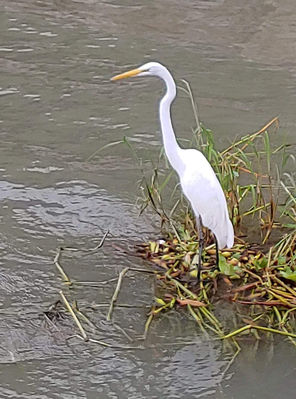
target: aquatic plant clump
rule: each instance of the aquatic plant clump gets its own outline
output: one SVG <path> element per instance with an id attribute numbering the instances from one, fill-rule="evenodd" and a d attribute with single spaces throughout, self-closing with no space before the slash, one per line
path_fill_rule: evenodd
<path id="1" fill-rule="evenodd" d="M 177 199 L 170 209 L 166 209 L 162 199 L 171 177 L 171 173 L 162 177 L 159 168 L 155 168 L 150 180 L 144 176 L 142 182 L 142 212 L 148 205 L 153 208 L 161 218 L 164 239 L 148 242 L 137 247 L 138 254 L 153 263 L 158 284 L 159 294 L 156 298 L 148 320 L 149 324 L 155 315 L 176 307 L 186 308 L 201 328 L 214 330 L 220 337 L 231 338 L 238 334 L 253 332 L 258 337 L 258 330 L 285 335 L 295 344 L 296 332 L 295 316 L 296 304 L 296 186 L 294 176 L 286 173 L 281 177 L 282 170 L 291 162 L 295 165 L 295 159 L 287 151 L 288 146 L 283 145 L 272 149 L 270 137 L 272 130 L 277 131 L 279 121 L 275 118 L 258 131 L 245 136 L 222 151 L 215 150 L 212 132 L 200 125 L 198 119 L 194 139 L 198 147 L 203 150 L 218 176 L 227 198 L 230 214 L 236 233 L 236 240 L 234 248 L 220 251 L 218 269 L 216 265 L 215 249 L 210 234 L 203 256 L 203 266 L 200 284 L 196 284 L 196 274 L 198 258 L 198 239 L 193 218 L 184 198 Z M 227 300 L 245 308 L 235 330 L 227 335 L 214 314 L 216 300 Z M 252 225 L 253 229 L 259 232 L 256 244 L 249 242 L 245 229 L 246 224 Z M 187 85 L 191 100 L 194 105 L 192 93 Z"/>
<path id="2" fill-rule="evenodd" d="M 192 103 L 196 124 L 192 140 L 187 143 L 190 148 L 195 147 L 201 150 L 210 162 L 218 177 L 227 199 L 229 212 L 235 231 L 235 243 L 232 248 L 220 251 L 218 268 L 216 262 L 216 252 L 211 234 L 205 231 L 205 248 L 202 255 L 203 263 L 200 282 L 197 283 L 198 239 L 195 223 L 188 203 L 179 190 L 174 173 L 169 166 L 162 150 L 157 160 L 143 161 L 125 136 L 121 141 L 110 143 L 94 153 L 91 158 L 104 149 L 121 144 L 129 148 L 142 174 L 140 184 L 141 196 L 138 200 L 141 214 L 148 206 L 155 211 L 161 222 L 161 238 L 137 245 L 136 254 L 149 262 L 146 268 L 124 268 L 115 279 L 117 281 L 110 304 L 97 304 L 107 307 L 106 320 L 111 321 L 114 307 L 125 307 L 129 305 L 116 303 L 123 279 L 130 273 L 145 273 L 154 274 L 157 282 L 155 299 L 148 315 L 142 338 L 146 339 L 152 321 L 156 316 L 173 309 L 181 309 L 193 319 L 204 334 L 211 331 L 227 342 L 233 342 L 239 351 L 240 347 L 236 339 L 242 336 L 260 338 L 263 332 L 272 338 L 276 334 L 284 336 L 296 345 L 296 177 L 296 157 L 291 153 L 289 145 L 271 146 L 272 134 L 278 131 L 278 119 L 274 118 L 257 132 L 245 136 L 235 141 L 224 150 L 218 151 L 214 143 L 212 131 L 201 125 L 198 119 L 195 102 L 188 83 L 184 82 L 186 91 Z M 61 290 L 59 304 L 70 314 L 80 333 L 69 337 L 95 343 L 104 347 L 124 347 L 100 341 L 96 327 L 79 308 L 75 300 L 73 304 Z M 101 248 L 109 231 L 107 231 L 98 245 L 91 249 L 66 247 L 57 249 L 54 263 L 71 295 L 72 287 L 90 285 L 95 287 L 107 284 L 113 280 L 101 282 L 81 282 L 72 280 L 64 270 L 61 261 L 63 252 L 92 252 Z M 218 315 L 222 302 L 233 304 L 230 323 Z M 61 311 L 55 306 L 45 313 L 47 322 L 61 318 Z M 134 341 L 120 326 L 115 325 L 129 341 Z M 124 249 L 124 253 L 135 254 Z"/>
<path id="3" fill-rule="evenodd" d="M 206 308 L 212 315 L 213 327 L 219 335 L 223 336 L 221 328 L 217 329 L 220 324 L 212 312 L 214 303 L 218 300 L 226 300 L 234 303 L 249 306 L 248 312 L 243 312 L 244 317 L 249 316 L 253 326 L 260 328 L 264 324 L 296 336 L 294 332 L 295 325 L 294 312 L 296 308 L 296 293 L 295 286 L 296 274 L 292 269 L 292 263 L 295 264 L 296 238 L 295 234 L 293 251 L 294 255 L 288 254 L 284 255 L 277 247 L 273 247 L 266 253 L 261 250 L 258 245 L 252 245 L 245 243 L 235 244 L 234 248 L 223 251 L 219 256 L 219 268 L 216 267 L 216 259 L 214 246 L 210 245 L 205 249 L 203 268 L 200 285 L 195 283 L 198 248 L 196 237 L 192 237 L 192 241 L 179 241 L 171 237 L 166 240 L 154 241 L 138 246 L 138 253 L 156 265 L 155 273 L 158 283 L 158 287 L 161 297 L 156 297 L 156 306 L 151 310 L 154 315 L 176 306 L 186 307 L 194 317 L 198 318 L 199 323 L 209 327 L 209 319 L 204 320 L 203 314 Z"/>

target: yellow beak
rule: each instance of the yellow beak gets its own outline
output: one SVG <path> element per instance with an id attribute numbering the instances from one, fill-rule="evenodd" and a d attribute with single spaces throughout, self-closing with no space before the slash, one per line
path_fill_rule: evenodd
<path id="1" fill-rule="evenodd" d="M 140 69 L 134 69 L 129 71 L 128 71 L 124 73 L 117 75 L 111 78 L 112 81 L 114 81 L 126 78 L 135 76 L 142 72 Z"/>

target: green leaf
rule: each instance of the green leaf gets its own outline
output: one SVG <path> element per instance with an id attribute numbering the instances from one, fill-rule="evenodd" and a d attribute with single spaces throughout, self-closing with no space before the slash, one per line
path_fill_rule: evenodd
<path id="1" fill-rule="evenodd" d="M 238 276 L 235 270 L 235 266 L 228 263 L 227 262 L 225 257 L 221 255 L 219 255 L 219 268 L 221 273 L 228 276 L 234 277 L 238 277 Z"/>
<path id="2" fill-rule="evenodd" d="M 284 267 L 286 268 L 282 271 L 280 271 L 281 276 L 285 278 L 293 281 L 296 282 L 296 272 L 291 270 L 291 268 L 289 267 Z"/>
<path id="3" fill-rule="evenodd" d="M 283 256 L 278 256 L 277 261 L 279 266 L 280 265 L 285 265 L 287 262 L 286 256 L 281 255 Z"/>
<path id="4" fill-rule="evenodd" d="M 159 304 L 163 306 L 167 305 L 166 304 L 166 303 L 163 299 L 156 297 L 155 296 L 155 301 Z"/>
<path id="5" fill-rule="evenodd" d="M 288 223 L 290 224 L 283 224 L 284 227 L 291 229 L 295 229 L 296 231 L 296 224 Z"/>
<path id="6" fill-rule="evenodd" d="M 268 263 L 268 259 L 265 257 L 264 257 L 260 259 L 255 259 L 253 263 L 256 269 L 257 270 L 262 269 L 266 267 Z"/>

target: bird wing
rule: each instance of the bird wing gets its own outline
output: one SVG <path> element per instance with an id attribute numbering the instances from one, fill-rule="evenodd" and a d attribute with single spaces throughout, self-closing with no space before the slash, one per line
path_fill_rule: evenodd
<path id="1" fill-rule="evenodd" d="M 183 172 L 180 176 L 181 185 L 184 193 L 190 202 L 196 217 L 201 216 L 203 225 L 211 230 L 217 238 L 218 242 L 220 248 L 233 245 L 233 228 L 229 218 L 226 200 L 221 186 L 211 166 L 202 153 L 196 150 L 186 150 L 184 160 L 185 168 Z"/>

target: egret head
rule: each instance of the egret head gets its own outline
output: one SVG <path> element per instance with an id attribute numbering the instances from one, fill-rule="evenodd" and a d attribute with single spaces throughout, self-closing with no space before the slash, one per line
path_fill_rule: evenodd
<path id="1" fill-rule="evenodd" d="M 163 79 L 165 78 L 165 76 L 168 72 L 168 70 L 162 64 L 155 62 L 149 62 L 137 68 L 121 74 L 115 76 L 110 79 L 113 81 L 130 77 L 139 76 L 157 76 Z"/>

